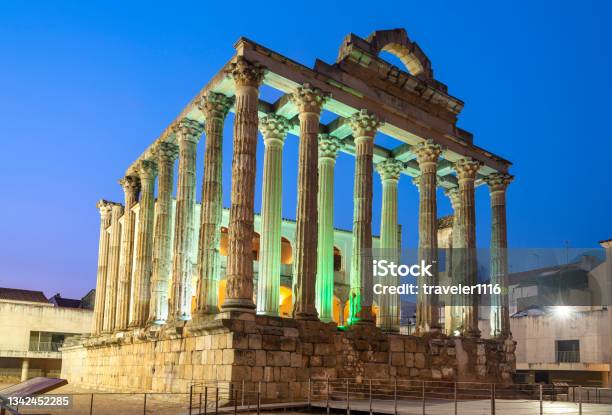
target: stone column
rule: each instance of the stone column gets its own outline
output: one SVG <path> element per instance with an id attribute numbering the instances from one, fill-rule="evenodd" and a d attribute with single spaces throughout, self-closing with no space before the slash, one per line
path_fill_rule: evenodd
<path id="1" fill-rule="evenodd" d="M 446 258 L 447 268 L 447 272 L 450 277 L 451 285 L 458 285 L 461 281 L 461 274 L 458 270 L 460 257 L 458 248 L 461 244 L 462 236 L 460 235 L 459 218 L 460 197 L 458 186 L 445 190 L 445 195 L 449 198 L 453 211 L 453 221 L 451 237 L 451 249 L 448 250 L 450 255 Z M 445 305 L 451 308 L 450 314 L 451 320 L 448 326 L 451 335 L 461 331 L 463 310 L 462 303 L 462 295 L 458 294 L 456 295 L 450 295 L 451 303 Z"/>
<path id="2" fill-rule="evenodd" d="M 304 84 L 293 93 L 292 100 L 299 110 L 300 130 L 300 136 L 298 162 L 298 197 L 296 213 L 296 237 L 294 275 L 295 281 L 294 304 L 293 314 L 296 319 L 314 320 L 319 319 L 315 304 L 315 291 L 316 283 L 318 235 L 317 222 L 318 211 L 317 204 L 318 182 L 318 136 L 320 113 L 327 98 L 322 91 L 308 84 Z"/>
<path id="3" fill-rule="evenodd" d="M 202 186 L 202 196 L 198 256 L 197 315 L 200 316 L 218 311 L 217 299 L 218 295 L 217 290 L 220 270 L 219 263 L 219 251 L 222 211 L 222 150 L 224 121 L 232 102 L 231 99 L 222 94 L 208 92 L 200 103 L 200 108 L 204 115 L 205 121 L 205 137 L 204 170 Z"/>
<path id="4" fill-rule="evenodd" d="M 107 277 L 105 293 L 104 319 L 103 326 L 103 332 L 109 334 L 113 332 L 115 324 L 117 300 L 117 289 L 121 247 L 121 225 L 119 221 L 124 212 L 123 205 L 116 203 L 112 203 L 111 214 L 110 235 L 107 268 Z"/>
<path id="5" fill-rule="evenodd" d="M 399 264 L 400 256 L 399 248 L 398 200 L 398 183 L 403 166 L 403 163 L 395 159 L 388 159 L 376 165 L 376 169 L 380 175 L 382 183 L 382 203 L 380 237 L 380 251 L 379 258 Z M 400 314 L 399 296 L 386 294 L 380 296 L 379 313 L 377 324 L 382 330 L 389 332 L 399 332 Z M 384 285 L 392 285 L 397 286 L 399 283 L 399 277 L 389 276 L 381 277 L 380 283 Z"/>
<path id="6" fill-rule="evenodd" d="M 256 168 L 256 156 L 258 121 L 258 109 L 259 87 L 264 77 L 264 70 L 260 67 L 247 61 L 240 55 L 229 71 L 235 83 L 235 110 L 233 148 L 231 204 L 228 233 L 227 281 L 226 298 L 222 307 L 223 311 L 237 311 L 254 312 L 255 306 L 253 299 L 253 261 L 252 242 L 254 230 L 253 224 L 254 212 L 254 199 Z"/>
<path id="7" fill-rule="evenodd" d="M 477 277 L 477 268 L 475 222 L 474 182 L 480 165 L 477 161 L 470 159 L 460 159 L 455 164 L 459 186 L 459 202 L 458 223 L 459 236 L 457 249 L 455 251 L 460 257 L 457 271 L 460 275 L 460 280 L 463 285 L 476 285 Z M 463 295 L 463 312 L 462 335 L 472 337 L 480 337 L 480 332 L 478 326 L 478 295 Z"/>
<path id="8" fill-rule="evenodd" d="M 352 249 L 350 306 L 349 325 L 357 322 L 374 323 L 374 317 L 372 313 L 373 297 L 372 242 L 372 199 L 373 145 L 374 137 L 380 122 L 377 117 L 362 109 L 348 120 L 352 130 L 355 143 L 354 209 L 353 222 L 353 244 Z"/>
<path id="9" fill-rule="evenodd" d="M 140 181 L 138 177 L 132 176 L 127 176 L 119 181 L 124 191 L 125 205 L 125 210 L 123 222 L 123 233 L 121 245 L 121 257 L 118 281 L 117 294 L 117 311 L 115 323 L 115 330 L 123 330 L 127 329 L 130 308 L 131 284 L 134 250 L 134 234 L 135 230 L 136 216 L 132 209 L 138 201 L 138 196 L 140 189 Z"/>
<path id="10" fill-rule="evenodd" d="M 105 300 L 109 243 L 109 233 L 106 229 L 110 226 L 111 220 L 111 214 L 112 204 L 104 200 L 101 200 L 96 204 L 100 214 L 99 248 L 98 257 L 97 277 L 95 298 L 92 334 L 99 334 L 103 328 Z"/>
<path id="11" fill-rule="evenodd" d="M 156 163 L 149 160 L 140 160 L 138 167 L 138 173 L 140 178 L 142 189 L 139 210 L 139 219 L 138 232 L 136 240 L 134 273 L 133 274 L 133 292 L 131 306 L 131 316 L 130 327 L 133 328 L 143 327 L 147 321 L 150 306 L 151 286 L 153 242 L 154 206 L 155 202 L 154 193 L 155 178 L 157 173 Z"/>
<path id="12" fill-rule="evenodd" d="M 27 380 L 29 376 L 29 358 L 23 358 L 22 361 L 21 378 L 21 382 L 23 382 Z"/>
<path id="13" fill-rule="evenodd" d="M 176 139 L 179 147 L 178 178 L 175 218 L 175 231 L 173 253 L 171 314 L 170 318 L 175 321 L 183 321 L 191 319 L 191 307 L 193 266 L 191 260 L 191 251 L 193 246 L 195 231 L 194 227 L 196 172 L 196 148 L 204 127 L 196 121 L 184 117 L 175 128 Z"/>
<path id="14" fill-rule="evenodd" d="M 440 329 L 438 296 L 434 294 L 424 294 L 424 285 L 438 286 L 438 279 L 437 206 L 436 194 L 437 182 L 437 164 L 441 149 L 439 145 L 430 140 L 415 145 L 414 151 L 421 171 L 419 178 L 419 236 L 418 251 L 419 263 L 432 264 L 431 271 L 432 276 L 419 276 L 417 280 L 419 287 L 419 292 L 417 296 L 416 327 L 417 334 L 423 334 Z"/>
<path id="15" fill-rule="evenodd" d="M 286 118 L 273 114 L 269 114 L 260 120 L 259 125 L 265 143 L 261 217 L 262 224 L 261 231 L 259 269 L 257 291 L 257 313 L 266 315 L 279 316 L 279 302 L 281 251 L 282 197 L 282 151 L 289 124 Z"/>
<path id="16" fill-rule="evenodd" d="M 178 153 L 178 146 L 168 142 L 161 142 L 155 147 L 155 152 L 158 169 L 158 194 L 154 213 L 155 217 L 154 221 L 155 225 L 153 241 L 152 275 L 151 280 L 151 290 L 152 294 L 150 303 L 149 320 L 152 324 L 164 324 L 168 318 L 168 285 L 171 269 L 170 259 L 171 255 L 171 218 L 174 175 L 174 163 Z"/>
<path id="17" fill-rule="evenodd" d="M 492 213 L 491 234 L 491 263 L 490 280 L 491 284 L 498 284 L 502 290 L 501 294 L 491 296 L 490 320 L 492 337 L 506 338 L 511 336 L 509 314 L 508 291 L 508 269 L 507 246 L 506 205 L 506 189 L 513 179 L 511 175 L 500 173 L 494 173 L 487 176 L 485 180 L 489 187 L 490 191 Z"/>
<path id="18" fill-rule="evenodd" d="M 315 303 L 320 320 L 330 323 L 333 319 L 334 261 L 334 170 L 337 151 L 342 145 L 340 140 L 327 134 L 319 134 L 318 164 L 318 235 L 317 258 L 316 293 Z"/>

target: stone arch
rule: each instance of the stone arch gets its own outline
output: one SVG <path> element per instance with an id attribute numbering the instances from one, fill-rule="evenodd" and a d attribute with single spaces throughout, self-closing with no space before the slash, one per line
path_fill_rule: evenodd
<path id="1" fill-rule="evenodd" d="M 293 251 L 291 243 L 287 238 L 283 237 L 281 237 L 281 264 L 285 265 L 289 265 L 293 263 Z"/>
<path id="2" fill-rule="evenodd" d="M 410 40 L 405 29 L 394 29 L 392 30 L 383 30 L 372 33 L 367 39 L 371 46 L 374 53 L 379 54 L 383 51 L 389 52 L 401 60 L 410 74 L 419 78 L 432 79 L 433 75 L 430 61 L 420 48 L 417 43 Z"/>

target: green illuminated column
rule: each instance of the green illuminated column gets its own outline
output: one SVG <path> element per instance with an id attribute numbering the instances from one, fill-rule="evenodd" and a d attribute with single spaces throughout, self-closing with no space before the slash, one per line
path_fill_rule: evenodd
<path id="1" fill-rule="evenodd" d="M 437 230 L 437 202 L 436 198 L 437 176 L 437 163 L 441 150 L 440 146 L 429 140 L 415 146 L 414 151 L 420 168 L 419 185 L 419 263 L 423 262 L 428 265 L 432 264 L 431 271 L 432 276 L 419 276 L 417 279 L 420 289 L 417 297 L 416 330 L 418 334 L 423 334 L 440 329 L 438 296 L 434 294 L 424 295 L 423 285 L 438 286 L 438 270 L 437 261 L 438 257 Z"/>
<path id="2" fill-rule="evenodd" d="M 154 210 L 155 219 L 154 220 L 155 226 L 153 240 L 152 274 L 151 281 L 151 298 L 149 316 L 149 321 L 153 324 L 164 324 L 168 318 L 168 287 L 171 270 L 171 217 L 174 176 L 174 166 L 178 151 L 178 146 L 168 142 L 160 142 L 154 147 L 158 166 L 158 187 L 157 200 Z"/>
<path id="3" fill-rule="evenodd" d="M 103 332 L 109 334 L 113 332 L 115 325 L 117 290 L 119 268 L 121 248 L 121 235 L 122 227 L 119 221 L 124 212 L 123 206 L 118 203 L 112 203 L 111 213 L 110 236 L 108 255 L 104 313 L 103 328 Z"/>
<path id="4" fill-rule="evenodd" d="M 398 183 L 403 166 L 401 161 L 394 159 L 388 159 L 376 165 L 376 169 L 380 175 L 382 183 L 382 204 L 380 238 L 380 258 L 397 263 L 399 263 L 399 241 L 398 234 L 399 230 L 398 219 Z M 384 331 L 395 332 L 399 331 L 400 316 L 399 299 L 398 295 L 380 295 L 379 314 L 377 321 L 377 325 Z M 381 277 L 379 282 L 384 285 L 390 285 L 397 286 L 399 283 L 399 277 L 395 276 L 387 276 Z"/>
<path id="5" fill-rule="evenodd" d="M 459 198 L 458 226 L 459 232 L 458 249 L 454 251 L 460 255 L 458 270 L 460 274 L 460 281 L 465 285 L 475 285 L 477 278 L 475 216 L 474 183 L 480 165 L 477 161 L 470 159 L 460 159 L 455 164 L 459 186 Z M 479 337 L 480 333 L 478 326 L 478 295 L 463 295 L 463 313 L 461 330 L 464 336 Z"/>
<path id="6" fill-rule="evenodd" d="M 317 260 L 316 295 L 316 306 L 320 319 L 325 322 L 333 321 L 334 259 L 334 227 L 333 223 L 334 207 L 334 169 L 337 152 L 341 145 L 341 140 L 326 134 L 319 134 L 319 152 L 318 169 L 319 177 L 318 208 L 318 237 Z"/>
<path id="7" fill-rule="evenodd" d="M 199 106 L 204 115 L 205 121 L 205 141 L 204 168 L 202 186 L 201 218 L 200 225 L 198 251 L 198 275 L 196 316 L 218 312 L 217 299 L 218 295 L 217 288 L 219 277 L 219 251 L 222 211 L 222 149 L 224 120 L 232 103 L 231 99 L 222 94 L 209 92 L 202 99 Z"/>
<path id="8" fill-rule="evenodd" d="M 377 117 L 365 110 L 361 110 L 352 116 L 349 120 L 355 143 L 354 207 L 353 226 L 353 236 L 351 270 L 351 276 L 349 324 L 360 322 L 374 325 L 374 317 L 372 313 L 373 297 L 373 274 L 371 253 L 372 245 L 372 184 L 374 136 L 380 123 Z"/>
<path id="9" fill-rule="evenodd" d="M 98 334 L 102 331 L 105 311 L 105 297 L 107 274 L 107 270 L 109 246 L 109 233 L 107 229 L 111 223 L 111 219 L 112 203 L 108 202 L 104 200 L 100 200 L 96 206 L 99 211 L 101 220 L 100 225 L 99 247 L 98 258 L 97 278 L 94 311 L 92 334 Z"/>
<path id="10" fill-rule="evenodd" d="M 490 247 L 491 253 L 491 276 L 490 280 L 491 284 L 498 284 L 502 289 L 502 293 L 498 295 L 495 294 L 491 296 L 490 319 L 491 325 L 491 337 L 505 338 L 511 336 L 509 316 L 508 291 L 508 280 L 507 237 L 506 214 L 506 192 L 507 186 L 511 183 L 513 176 L 501 173 L 493 173 L 486 177 L 485 180 L 489 187 L 490 191 L 492 214 L 491 243 Z"/>
<path id="11" fill-rule="evenodd" d="M 132 209 L 137 202 L 140 189 L 140 179 L 135 176 L 127 176 L 119 181 L 124 191 L 125 203 L 126 208 L 123 223 L 123 233 L 121 245 L 121 257 L 117 291 L 117 310 L 115 326 L 115 330 L 123 330 L 127 329 L 129 316 L 133 262 L 135 230 L 136 216 Z"/>
<path id="12" fill-rule="evenodd" d="M 300 133 L 298 164 L 298 198 L 296 212 L 296 235 L 294 276 L 296 280 L 294 284 L 294 306 L 293 313 L 295 318 L 307 320 L 318 320 L 318 315 L 315 304 L 315 295 L 317 264 L 317 254 L 318 234 L 317 223 L 318 209 L 317 205 L 318 181 L 318 139 L 320 114 L 327 97 L 322 91 L 308 84 L 299 87 L 292 95 L 292 101 L 299 109 Z"/>
<path id="13" fill-rule="evenodd" d="M 141 184 L 141 196 L 139 210 L 138 230 L 136 239 L 135 258 L 133 277 L 133 287 L 131 299 L 130 328 L 136 328 L 143 327 L 147 320 L 150 306 L 151 290 L 152 259 L 153 253 L 153 229 L 155 196 L 154 198 L 155 179 L 157 174 L 157 168 L 156 163 L 150 160 L 141 160 L 138 165 L 138 172 Z"/>
<path id="14" fill-rule="evenodd" d="M 176 197 L 175 230 L 173 253 L 172 278 L 172 293 L 170 319 L 176 321 L 184 321 L 191 319 L 191 307 L 193 266 L 190 258 L 195 234 L 193 215 L 195 211 L 196 161 L 196 148 L 203 129 L 200 123 L 192 119 L 182 118 L 175 127 L 175 133 L 179 148 L 178 163 L 178 180 Z"/>
<path id="15" fill-rule="evenodd" d="M 252 248 L 254 228 L 253 222 L 254 214 L 254 200 L 256 169 L 256 155 L 258 132 L 258 109 L 259 87 L 264 77 L 264 68 L 247 61 L 244 57 L 238 56 L 236 62 L 232 64 L 229 73 L 235 82 L 235 113 L 233 134 L 232 187 L 229 223 L 226 297 L 221 307 L 223 311 L 238 311 L 255 313 L 255 305 L 253 301 L 253 252 Z"/>
<path id="16" fill-rule="evenodd" d="M 281 265 L 281 235 L 282 213 L 282 152 L 289 124 L 286 118 L 275 114 L 270 114 L 259 120 L 259 127 L 263 135 L 265 144 L 261 218 L 262 222 L 258 282 L 257 287 L 256 310 L 258 314 L 278 316 L 279 312 L 280 269 Z"/>

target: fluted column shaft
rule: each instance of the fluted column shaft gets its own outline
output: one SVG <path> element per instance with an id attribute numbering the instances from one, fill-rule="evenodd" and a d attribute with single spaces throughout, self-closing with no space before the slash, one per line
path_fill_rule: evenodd
<path id="1" fill-rule="evenodd" d="M 419 293 L 417 297 L 416 329 L 418 334 L 424 334 L 430 331 L 440 329 L 438 295 L 434 294 L 425 294 L 423 285 L 438 286 L 438 266 L 437 261 L 438 257 L 437 226 L 437 202 L 436 198 L 437 176 L 437 163 L 441 150 L 440 146 L 429 140 L 415 146 L 415 152 L 421 173 L 418 180 L 419 186 L 419 261 L 431 266 L 431 276 L 420 275 L 417 279 L 419 287 Z"/>
<path id="2" fill-rule="evenodd" d="M 512 176 L 500 173 L 494 173 L 485 178 L 490 190 L 492 215 L 490 248 L 491 250 L 491 284 L 496 284 L 500 286 L 502 290 L 501 294 L 492 294 L 491 299 L 490 319 L 491 325 L 491 337 L 505 338 L 511 336 L 509 315 L 508 292 L 508 270 L 507 247 L 506 202 L 506 189 L 512 180 Z"/>
<path id="3" fill-rule="evenodd" d="M 399 233 L 398 214 L 398 184 L 403 165 L 400 161 L 393 159 L 389 159 L 376 165 L 376 168 L 380 175 L 382 183 L 382 203 L 380 237 L 380 259 L 399 263 L 400 257 L 398 231 Z M 400 316 L 399 299 L 397 295 L 381 295 L 379 301 L 379 315 L 377 319 L 377 325 L 385 331 L 391 332 L 395 332 L 399 331 Z M 395 276 L 386 276 L 381 278 L 380 284 L 391 286 L 399 285 L 399 277 Z"/>
<path id="4" fill-rule="evenodd" d="M 282 154 L 284 142 L 289 124 L 284 117 L 270 114 L 260 120 L 259 127 L 264 138 L 265 145 L 261 219 L 262 223 L 261 232 L 258 281 L 256 306 L 258 314 L 277 316 L 279 312 L 279 302 L 281 251 L 282 197 Z"/>
<path id="5" fill-rule="evenodd" d="M 459 183 L 459 210 L 458 215 L 459 245 L 455 251 L 460 255 L 459 266 L 460 277 L 463 284 L 473 286 L 477 281 L 477 265 L 476 248 L 474 182 L 479 166 L 479 162 L 469 159 L 462 159 L 456 162 L 455 166 Z M 467 294 L 462 296 L 463 300 L 463 311 L 462 334 L 471 337 L 480 337 L 480 332 L 478 325 L 478 296 Z"/>
<path id="6" fill-rule="evenodd" d="M 103 327 L 105 308 L 105 300 L 107 273 L 109 242 L 109 233 L 107 229 L 111 223 L 111 216 L 112 204 L 106 201 L 101 200 L 96 204 L 100 214 L 100 226 L 99 245 L 96 290 L 94 308 L 94 315 L 92 331 L 93 334 L 98 334 L 102 331 Z"/>
<path id="7" fill-rule="evenodd" d="M 110 236 L 107 267 L 107 277 L 105 295 L 105 300 L 103 330 L 104 333 L 112 333 L 115 326 L 117 299 L 117 289 L 121 248 L 121 236 L 122 228 L 119 220 L 123 214 L 124 210 L 122 205 L 114 203 L 112 206 L 111 213 Z"/>
<path id="8" fill-rule="evenodd" d="M 151 290 L 151 297 L 149 315 L 149 321 L 154 324 L 164 324 L 168 318 L 168 286 L 171 270 L 170 260 L 171 256 L 171 218 L 174 175 L 174 163 L 179 150 L 177 145 L 166 142 L 160 142 L 156 147 L 155 151 L 158 168 L 158 195 L 154 210 L 154 229 L 152 263 Z"/>
<path id="9" fill-rule="evenodd" d="M 295 318 L 310 320 L 318 319 L 315 301 L 318 233 L 317 224 L 318 209 L 317 205 L 318 183 L 318 136 L 320 114 L 326 98 L 322 91 L 306 84 L 297 89 L 292 96 L 292 100 L 299 109 L 300 131 L 300 136 L 298 160 L 298 197 L 296 215 L 296 236 L 294 278 L 296 277 L 293 314 Z"/>
<path id="10" fill-rule="evenodd" d="M 328 322 L 333 320 L 334 272 L 334 170 L 337 152 L 342 143 L 336 138 L 325 134 L 319 134 L 318 165 L 318 235 L 317 258 L 316 293 L 315 304 L 321 321 Z"/>
<path id="11" fill-rule="evenodd" d="M 154 209 L 155 200 L 154 195 L 154 188 L 156 173 L 156 165 L 153 161 L 145 160 L 141 160 L 138 166 L 138 172 L 142 186 L 139 210 L 139 218 L 138 231 L 136 239 L 133 291 L 132 295 L 131 310 L 131 320 L 129 326 L 133 328 L 143 327 L 147 320 L 150 306 L 151 286 L 153 239 Z"/>
<path id="12" fill-rule="evenodd" d="M 452 285 L 457 285 L 461 283 L 460 261 L 461 254 L 458 248 L 461 244 L 462 236 L 460 235 L 461 229 L 459 225 L 459 215 L 460 197 L 458 187 L 454 187 L 445 191 L 445 193 L 449 199 L 453 210 L 453 223 L 452 228 L 450 254 L 447 258 L 447 272 L 450 277 L 450 281 Z M 461 294 L 450 295 L 451 303 L 445 305 L 451 307 L 450 315 L 451 319 L 449 327 L 451 335 L 458 331 L 460 332 L 462 325 L 463 303 Z"/>
<path id="13" fill-rule="evenodd" d="M 374 323 L 374 317 L 372 312 L 373 300 L 372 240 L 372 185 L 374 136 L 380 123 L 376 116 L 362 110 L 352 116 L 349 120 L 355 143 L 354 205 L 353 224 L 353 233 L 351 281 L 349 324 L 357 322 L 368 323 Z"/>
<path id="14" fill-rule="evenodd" d="M 230 73 L 235 83 L 235 110 L 233 148 L 231 205 L 229 223 L 226 297 L 221 309 L 229 311 L 233 310 L 254 312 L 255 306 L 253 299 L 253 262 L 252 241 L 254 230 L 253 222 L 254 212 L 254 199 L 256 168 L 256 156 L 258 121 L 257 110 L 260 84 L 263 79 L 263 70 L 259 67 L 246 61 L 243 57 L 238 57 L 237 61 L 231 66 Z"/>
<path id="15" fill-rule="evenodd" d="M 201 218 L 200 223 L 198 257 L 197 314 L 200 315 L 218 312 L 217 300 L 218 296 L 217 288 L 220 275 L 220 255 L 219 251 L 222 211 L 222 150 L 224 121 L 232 101 L 223 94 L 209 92 L 200 102 L 200 106 L 205 118 L 205 137 L 204 170 L 202 189 Z"/>
<path id="16" fill-rule="evenodd" d="M 196 164 L 196 148 L 202 132 L 202 125 L 194 120 L 183 118 L 176 127 L 175 132 L 179 148 L 178 175 L 175 220 L 175 231 L 173 251 L 173 261 L 172 278 L 173 284 L 171 304 L 171 318 L 176 321 L 184 321 L 191 319 L 191 308 L 193 265 L 191 259 L 191 253 L 195 236 L 194 221 L 195 208 Z"/>
<path id="17" fill-rule="evenodd" d="M 138 201 L 138 196 L 140 188 L 140 182 L 138 177 L 132 176 L 127 176 L 119 182 L 124 190 L 125 204 L 125 210 L 123 222 L 123 233 L 121 245 L 120 265 L 117 292 L 117 311 L 115 325 L 115 330 L 125 330 L 128 325 L 129 312 L 130 308 L 131 284 L 133 265 L 136 214 L 131 210 Z"/>

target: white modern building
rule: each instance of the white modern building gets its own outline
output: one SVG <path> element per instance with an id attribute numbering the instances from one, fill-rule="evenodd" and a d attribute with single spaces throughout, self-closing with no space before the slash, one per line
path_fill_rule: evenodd
<path id="1" fill-rule="evenodd" d="M 0 287 L 0 382 L 13 382 L 37 376 L 59 376 L 61 365 L 61 353 L 58 349 L 68 337 L 89 332 L 92 324 L 93 311 L 89 309 L 91 292 L 81 300 L 64 299 L 57 295 L 48 300 L 42 292 Z"/>

